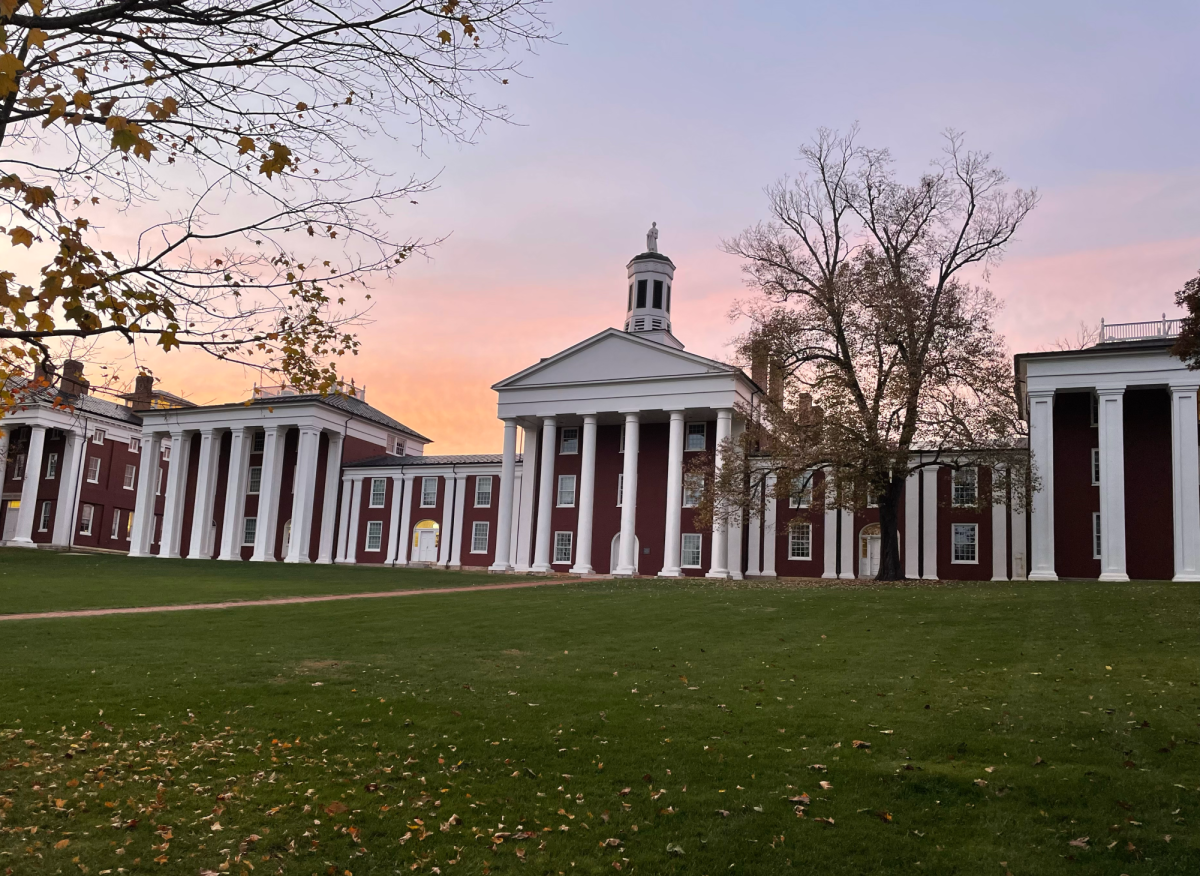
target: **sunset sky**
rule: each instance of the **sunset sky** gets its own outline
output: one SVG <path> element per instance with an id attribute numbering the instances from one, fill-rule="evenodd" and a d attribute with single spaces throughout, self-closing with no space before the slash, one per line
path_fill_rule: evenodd
<path id="1" fill-rule="evenodd" d="M 890 147 L 904 179 L 914 179 L 939 152 L 944 128 L 962 130 L 971 148 L 989 151 L 1015 184 L 1040 190 L 1041 203 L 988 283 L 1006 305 L 1000 325 L 1013 352 L 1043 348 L 1089 324 L 1173 316 L 1173 292 L 1200 268 L 1200 103 L 1195 63 L 1200 6 L 1194 2 L 829 3 L 595 0 L 558 0 L 547 9 L 559 39 L 523 59 L 522 74 L 496 95 L 510 107 L 515 124 L 490 126 L 469 146 L 430 141 L 421 155 L 410 141 L 372 143 L 369 148 L 399 175 L 438 176 L 438 188 L 395 217 L 396 237 L 447 238 L 376 293 L 360 356 L 345 371 L 367 388 L 367 401 L 435 440 L 428 453 L 499 451 L 500 438 L 492 383 L 623 319 L 625 263 L 642 248 L 651 220 L 661 228 L 660 247 L 677 265 L 673 313 L 675 332 L 691 352 L 727 358 L 730 304 L 745 294 L 736 259 L 719 252 L 719 242 L 767 215 L 763 186 L 798 169 L 796 148 L 822 126 L 843 129 L 858 121 L 863 144 Z M 173 354 L 151 362 L 164 387 L 203 404 L 245 397 L 256 375 L 195 356 Z"/>

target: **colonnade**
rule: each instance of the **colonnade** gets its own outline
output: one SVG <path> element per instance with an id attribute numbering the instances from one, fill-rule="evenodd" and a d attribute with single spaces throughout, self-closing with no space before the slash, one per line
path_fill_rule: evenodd
<path id="1" fill-rule="evenodd" d="M 68 547 L 72 534 L 74 510 L 77 506 L 82 479 L 79 474 L 87 436 L 74 429 L 61 429 L 65 434 L 63 457 L 55 473 L 59 488 L 55 500 L 54 523 L 50 545 Z M 8 546 L 37 548 L 32 536 L 38 512 L 38 495 L 45 452 L 46 434 L 49 427 L 42 424 L 27 424 L 31 431 L 23 475 L 20 501 L 13 538 L 8 542 Z M 0 435 L 0 484 L 4 483 L 11 430 L 25 424 L 14 423 Z"/>

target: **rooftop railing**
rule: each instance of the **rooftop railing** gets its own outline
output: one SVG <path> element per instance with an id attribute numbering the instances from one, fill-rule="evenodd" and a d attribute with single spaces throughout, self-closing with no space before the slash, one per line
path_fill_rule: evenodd
<path id="1" fill-rule="evenodd" d="M 292 396 L 304 394 L 290 385 L 285 383 L 274 385 L 254 385 L 253 390 L 254 398 L 271 398 Z M 361 401 L 365 401 L 366 386 L 356 386 L 352 383 L 346 384 L 339 384 L 338 391 L 348 396 L 356 398 Z"/>
<path id="2" fill-rule="evenodd" d="M 1181 319 L 1167 319 L 1164 313 L 1161 320 L 1154 321 L 1106 324 L 1102 319 L 1098 343 L 1105 343 L 1173 338 L 1179 336 L 1181 329 Z"/>

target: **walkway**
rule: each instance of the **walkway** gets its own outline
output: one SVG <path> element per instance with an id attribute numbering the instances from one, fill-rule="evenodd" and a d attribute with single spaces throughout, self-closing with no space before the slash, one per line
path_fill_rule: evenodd
<path id="1" fill-rule="evenodd" d="M 21 613 L 0 615 L 0 621 L 48 619 L 201 610 L 327 602 L 349 600 L 414 596 L 418 595 L 497 591 L 537 587 L 567 583 L 574 579 L 556 578 L 543 579 L 492 585 L 450 587 L 305 596 L 283 597 L 253 600 L 167 605 L 91 609 Z"/>

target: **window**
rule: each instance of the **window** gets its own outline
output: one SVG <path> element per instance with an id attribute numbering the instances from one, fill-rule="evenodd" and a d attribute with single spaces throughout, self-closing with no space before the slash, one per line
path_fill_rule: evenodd
<path id="1" fill-rule="evenodd" d="M 573 533 L 569 531 L 560 531 L 554 533 L 554 564 L 571 564 L 573 537 Z"/>
<path id="2" fill-rule="evenodd" d="M 243 546 L 253 546 L 255 543 L 257 527 L 257 517 L 244 517 L 243 534 Z"/>
<path id="3" fill-rule="evenodd" d="M 156 495 L 162 495 L 164 471 L 161 467 L 158 470 L 156 488 Z"/>
<path id="4" fill-rule="evenodd" d="M 367 530 L 365 546 L 365 551 L 377 551 L 381 550 L 383 521 L 369 521 L 367 525 Z"/>
<path id="5" fill-rule="evenodd" d="M 132 524 L 134 519 L 134 512 L 130 512 L 127 516 L 124 537 L 124 541 L 130 541 L 131 539 Z"/>
<path id="6" fill-rule="evenodd" d="M 437 489 L 438 479 L 435 477 L 423 477 L 421 491 L 421 507 L 435 507 L 437 502 Z"/>
<path id="7" fill-rule="evenodd" d="M 262 466 L 250 466 L 248 472 L 248 478 L 247 493 L 251 495 L 255 495 L 259 494 L 261 487 L 261 482 Z"/>
<path id="8" fill-rule="evenodd" d="M 381 508 L 385 506 L 387 478 L 372 478 L 370 490 L 369 507 L 374 508 Z"/>
<path id="9" fill-rule="evenodd" d="M 956 507 L 971 506 L 977 503 L 977 469 L 972 467 L 953 470 L 952 479 L 952 505 Z"/>
<path id="10" fill-rule="evenodd" d="M 168 442 L 164 442 L 162 448 L 162 458 L 164 462 L 169 462 L 171 457 L 171 444 Z"/>
<path id="11" fill-rule="evenodd" d="M 1093 512 L 1092 517 L 1093 549 L 1093 559 L 1101 559 L 1102 538 L 1101 521 L 1101 516 L 1099 512 Z"/>
<path id="12" fill-rule="evenodd" d="M 637 280 L 637 298 L 636 305 L 638 308 L 642 308 L 646 307 L 647 299 L 647 292 L 648 280 Z"/>
<path id="13" fill-rule="evenodd" d="M 812 540 L 811 523 L 794 523 L 789 529 L 789 536 L 788 559 L 793 560 L 812 560 Z"/>
<path id="14" fill-rule="evenodd" d="M 100 457 L 92 457 L 88 459 L 87 476 L 88 483 L 99 483 L 101 462 Z"/>
<path id="15" fill-rule="evenodd" d="M 952 563 L 978 563 L 977 524 L 952 524 Z"/>
<path id="16" fill-rule="evenodd" d="M 684 475 L 682 488 L 682 503 L 683 507 L 696 507 L 699 503 L 702 497 L 704 486 L 704 478 L 703 474 L 693 472 L 689 472 Z"/>
<path id="17" fill-rule="evenodd" d="M 99 445 L 104 445 L 106 438 L 106 432 L 102 429 L 96 429 L 93 434 L 93 443 Z"/>
<path id="18" fill-rule="evenodd" d="M 664 285 L 662 280 L 653 280 L 653 291 L 652 306 L 658 309 L 662 309 L 663 305 L 663 287 Z"/>
<path id="19" fill-rule="evenodd" d="M 123 482 L 123 488 L 127 490 L 133 490 L 135 487 L 137 469 L 135 465 L 127 464 L 125 467 L 125 472 Z"/>
<path id="20" fill-rule="evenodd" d="M 117 509 L 114 511 L 110 536 L 111 540 L 116 541 L 120 539 L 120 529 L 121 511 Z"/>
<path id="21" fill-rule="evenodd" d="M 560 441 L 560 454 L 577 454 L 579 451 L 579 429 L 575 427 L 562 429 Z"/>
<path id="22" fill-rule="evenodd" d="M 52 480 L 56 478 L 58 463 L 58 453 L 51 453 L 47 455 L 45 480 Z"/>
<path id="23" fill-rule="evenodd" d="M 681 535 L 681 567 L 686 568 L 700 568 L 702 559 L 702 535 L 691 533 Z"/>
<path id="24" fill-rule="evenodd" d="M 576 479 L 575 475 L 559 475 L 558 480 L 557 505 L 560 507 L 573 507 L 575 503 Z"/>
<path id="25" fill-rule="evenodd" d="M 49 500 L 44 500 L 41 505 L 38 523 L 38 532 L 45 532 L 48 530 L 51 516 L 52 502 Z"/>
<path id="26" fill-rule="evenodd" d="M 624 473 L 618 473 L 617 495 L 616 506 L 621 507 L 623 503 L 624 479 Z"/>
<path id="27" fill-rule="evenodd" d="M 671 290 L 669 283 L 666 288 L 666 296 L 665 309 L 669 314 L 670 310 Z"/>
<path id="28" fill-rule="evenodd" d="M 27 457 L 26 454 L 17 454 L 15 460 L 15 466 L 13 476 L 14 481 L 23 479 L 25 470 Z"/>
<path id="29" fill-rule="evenodd" d="M 490 524 L 486 521 L 477 521 L 473 523 L 471 547 L 471 553 L 477 554 L 486 553 L 488 549 L 489 534 Z"/>
<path id="30" fill-rule="evenodd" d="M 492 499 L 492 486 L 493 480 L 492 476 L 477 476 L 475 484 L 475 496 L 474 507 L 479 508 L 484 508 L 491 507 Z"/>
<path id="31" fill-rule="evenodd" d="M 789 508 L 807 508 L 811 506 L 812 498 L 812 473 L 806 473 L 793 479 L 789 496 Z"/>
<path id="32" fill-rule="evenodd" d="M 81 509 L 79 534 L 91 536 L 92 532 L 93 522 L 95 511 L 95 506 L 88 504 L 84 504 Z"/>
<path id="33" fill-rule="evenodd" d="M 130 438 L 129 445 L 129 452 L 134 453 L 140 453 L 140 442 L 139 438 L 135 436 Z"/>
<path id="34" fill-rule="evenodd" d="M 1098 447 L 1091 450 L 1091 484 L 1097 487 L 1100 483 L 1100 452 Z"/>
<path id="35" fill-rule="evenodd" d="M 1092 393 L 1090 396 L 1089 415 L 1089 425 L 1092 427 L 1098 427 L 1098 412 L 1099 408 L 1098 401 L 1098 397 L 1096 393 Z"/>
<path id="36" fill-rule="evenodd" d="M 685 446 L 685 451 L 702 451 L 705 449 L 706 423 L 689 423 L 687 426 Z"/>
<path id="37" fill-rule="evenodd" d="M 251 453 L 260 453 L 264 452 L 265 442 L 265 431 L 255 431 L 252 441 Z"/>
<path id="38" fill-rule="evenodd" d="M 628 310 L 633 310 L 633 293 L 634 287 L 631 282 L 629 289 Z"/>
<path id="39" fill-rule="evenodd" d="M 619 433 L 618 452 L 623 454 L 625 451 L 625 429 L 624 425 L 621 425 Z"/>

